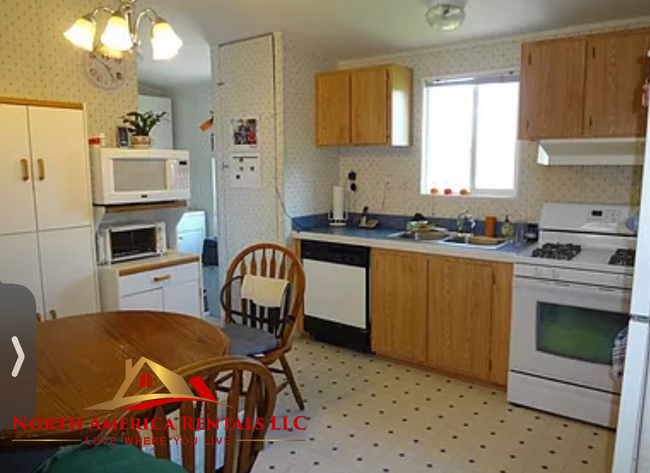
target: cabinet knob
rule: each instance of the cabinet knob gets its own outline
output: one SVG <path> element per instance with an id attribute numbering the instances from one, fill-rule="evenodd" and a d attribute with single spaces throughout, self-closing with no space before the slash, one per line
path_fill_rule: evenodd
<path id="1" fill-rule="evenodd" d="M 29 181 L 30 177 L 29 162 L 26 158 L 23 158 L 19 161 L 21 162 L 22 180 L 25 181 Z"/>
<path id="2" fill-rule="evenodd" d="M 154 283 L 158 283 L 170 280 L 172 279 L 172 276 L 170 275 L 166 275 L 162 276 L 154 277 L 153 280 Z"/>

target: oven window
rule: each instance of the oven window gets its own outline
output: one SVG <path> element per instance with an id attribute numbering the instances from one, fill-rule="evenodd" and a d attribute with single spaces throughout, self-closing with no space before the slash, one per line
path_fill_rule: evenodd
<path id="1" fill-rule="evenodd" d="M 153 228 L 148 228 L 144 229 L 116 232 L 111 232 L 111 247 L 113 260 L 132 257 L 154 253 L 156 253 L 157 247 L 156 230 Z"/>
<path id="2" fill-rule="evenodd" d="M 121 159 L 115 159 L 113 163 L 114 175 L 114 184 L 116 192 L 136 192 L 163 191 L 167 189 L 166 174 L 166 161 L 162 159 Z"/>
<path id="3" fill-rule="evenodd" d="M 629 319 L 627 315 L 584 308 L 548 303 L 538 303 L 537 332 L 537 350 L 543 352 L 571 359 L 607 365 L 612 365 L 612 350 L 615 338 L 620 331 L 628 325 Z"/>

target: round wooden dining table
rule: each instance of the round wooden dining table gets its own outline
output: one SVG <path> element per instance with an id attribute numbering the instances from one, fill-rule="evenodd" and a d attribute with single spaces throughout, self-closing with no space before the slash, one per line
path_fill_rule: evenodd
<path id="1" fill-rule="evenodd" d="M 174 372 L 200 361 L 223 356 L 229 351 L 229 338 L 215 325 L 194 317 L 171 313 L 135 311 L 123 311 L 77 316 L 39 323 L 37 327 L 37 404 L 35 418 L 81 419 L 84 426 L 89 425 L 95 416 L 100 422 L 114 413 L 103 411 L 90 411 L 85 408 L 111 400 L 125 380 L 125 367 L 128 359 L 134 365 L 144 357 Z M 43 430 L 3 431 L 1 437 L 8 438 L 60 437 L 62 433 Z M 152 391 L 160 385 L 155 375 L 151 381 Z"/>

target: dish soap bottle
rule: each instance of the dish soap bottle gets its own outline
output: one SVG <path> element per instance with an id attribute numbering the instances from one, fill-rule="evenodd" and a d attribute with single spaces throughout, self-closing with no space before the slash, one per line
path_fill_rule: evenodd
<path id="1" fill-rule="evenodd" d="M 507 214 L 501 228 L 501 236 L 507 239 L 512 239 L 514 235 L 514 226 L 511 221 L 509 216 Z"/>

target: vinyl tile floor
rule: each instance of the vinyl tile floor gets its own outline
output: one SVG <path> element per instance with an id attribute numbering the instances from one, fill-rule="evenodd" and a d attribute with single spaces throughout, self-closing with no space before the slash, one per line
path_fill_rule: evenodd
<path id="1" fill-rule="evenodd" d="M 253 472 L 293 473 L 308 472 L 390 473 L 394 472 L 433 473 L 604 473 L 610 471 L 615 438 L 613 431 L 509 404 L 504 391 L 451 378 L 402 364 L 304 339 L 296 339 L 289 359 L 306 403 L 305 411 L 299 410 L 288 388 L 279 395 L 275 415 L 288 416 L 291 423 L 296 416 L 307 416 L 297 422 L 307 430 L 269 431 L 267 439 L 305 441 L 268 443 L 258 459 Z"/>

